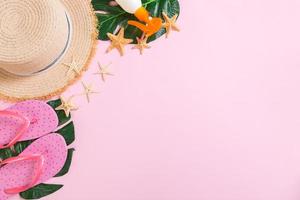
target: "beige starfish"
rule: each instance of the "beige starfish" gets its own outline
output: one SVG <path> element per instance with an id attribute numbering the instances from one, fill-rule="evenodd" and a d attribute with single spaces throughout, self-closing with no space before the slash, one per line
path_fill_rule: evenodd
<path id="1" fill-rule="evenodd" d="M 139 38 L 137 36 L 136 40 L 137 38 L 137 43 L 133 48 L 133 49 L 137 49 L 139 50 L 141 55 L 143 54 L 144 49 L 148 49 L 151 48 L 147 43 L 147 39 L 149 38 L 145 37 Z"/>
<path id="2" fill-rule="evenodd" d="M 176 24 L 176 19 L 177 21 L 178 14 L 175 15 L 171 18 L 169 18 L 167 14 L 164 12 L 162 13 L 165 20 L 165 24 L 164 22 L 163 26 L 166 30 L 166 38 L 167 38 L 172 30 L 177 31 L 179 32 L 180 30 Z"/>
<path id="3" fill-rule="evenodd" d="M 82 82 L 82 85 L 84 89 L 84 91 L 83 95 L 85 95 L 89 104 L 90 100 L 90 96 L 91 94 L 95 94 L 99 92 L 94 91 L 92 87 L 92 84 L 90 84 L 88 85 Z"/>
<path id="4" fill-rule="evenodd" d="M 108 53 L 109 52 L 115 48 L 119 51 L 120 55 L 123 56 L 124 54 L 124 46 L 128 44 L 132 43 L 133 40 L 131 39 L 124 38 L 124 28 L 122 27 L 117 35 L 111 34 L 112 33 L 107 33 L 107 35 L 111 41 L 111 45 L 108 48 L 106 52 Z"/>
<path id="5" fill-rule="evenodd" d="M 79 76 L 80 72 L 78 68 L 78 65 L 73 56 L 72 55 L 72 59 L 71 63 L 64 63 L 62 64 L 70 68 L 68 70 L 66 74 L 67 75 L 68 75 L 73 71 L 77 74 L 78 74 Z"/>
<path id="6" fill-rule="evenodd" d="M 110 62 L 108 65 L 102 66 L 98 61 L 98 65 L 99 71 L 97 73 L 93 73 L 96 75 L 100 75 L 103 82 L 107 81 L 106 80 L 106 76 L 113 76 L 113 75 L 108 69 L 111 64 Z"/>
<path id="7" fill-rule="evenodd" d="M 66 116 L 68 117 L 70 116 L 70 112 L 78 109 L 71 101 L 73 96 L 71 97 L 67 100 L 66 100 L 62 97 L 60 97 L 62 104 L 59 106 L 54 109 L 56 110 L 62 110 L 64 111 Z"/>

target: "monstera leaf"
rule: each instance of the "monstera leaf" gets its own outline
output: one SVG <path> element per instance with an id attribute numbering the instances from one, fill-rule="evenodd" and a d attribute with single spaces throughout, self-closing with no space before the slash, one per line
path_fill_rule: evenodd
<path id="1" fill-rule="evenodd" d="M 136 37 L 141 37 L 142 33 L 140 30 L 133 26 L 127 24 L 128 20 L 137 20 L 135 16 L 124 11 L 121 7 L 117 6 L 110 6 L 109 3 L 112 0 L 92 0 L 93 5 L 98 19 L 99 39 L 102 40 L 108 40 L 107 33 L 115 33 L 122 25 L 125 29 L 125 37 L 133 39 L 136 44 Z M 162 17 L 162 12 L 167 13 L 171 17 L 175 15 L 180 13 L 180 8 L 178 0 L 142 0 L 144 7 L 150 12 L 153 17 Z M 162 28 L 160 31 L 153 35 L 148 39 L 148 42 L 154 41 L 161 36 L 165 34 L 165 29 Z"/>
<path id="2" fill-rule="evenodd" d="M 70 120 L 71 119 L 71 115 L 69 116 L 65 116 L 67 115 L 63 112 L 65 111 L 59 110 L 58 111 L 54 109 L 56 108 L 60 105 L 61 105 L 62 102 L 61 99 L 56 99 L 58 100 L 55 100 L 47 102 L 47 104 L 51 106 L 55 111 L 59 119 L 59 126 L 63 125 L 64 124 Z"/>
<path id="3" fill-rule="evenodd" d="M 68 148 L 68 153 L 66 162 L 65 162 L 64 166 L 61 170 L 56 176 L 55 174 L 55 177 L 59 177 L 63 176 L 68 173 L 72 162 L 73 152 L 76 150 L 73 148 L 69 149 Z"/>
<path id="4" fill-rule="evenodd" d="M 63 187 L 63 185 L 49 184 L 40 184 L 24 192 L 20 193 L 20 196 L 24 199 L 39 199 L 46 196 L 51 194 L 57 191 Z"/>

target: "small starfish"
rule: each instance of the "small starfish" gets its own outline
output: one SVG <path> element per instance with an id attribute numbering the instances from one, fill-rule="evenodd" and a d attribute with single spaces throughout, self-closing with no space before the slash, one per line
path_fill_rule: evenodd
<path id="1" fill-rule="evenodd" d="M 93 74 L 97 75 L 99 74 L 100 75 L 103 82 L 107 81 L 106 80 L 106 75 L 113 76 L 113 75 L 108 69 L 111 64 L 110 62 L 108 65 L 102 66 L 98 61 L 98 65 L 99 71 L 96 73 Z"/>
<path id="2" fill-rule="evenodd" d="M 163 25 L 166 30 L 166 38 L 168 37 L 171 31 L 172 30 L 177 31 L 179 32 L 180 30 L 176 24 L 176 19 L 177 21 L 178 14 L 175 15 L 171 18 L 169 18 L 167 14 L 164 12 L 162 13 L 165 20 L 165 23 Z"/>
<path id="3" fill-rule="evenodd" d="M 85 95 L 89 104 L 90 100 L 90 96 L 91 94 L 95 94 L 99 92 L 94 91 L 92 87 L 92 84 L 86 85 L 86 84 L 82 82 L 82 85 L 84 89 L 84 91 L 83 95 Z"/>
<path id="4" fill-rule="evenodd" d="M 78 65 L 75 60 L 74 57 L 75 56 L 72 56 L 72 60 L 71 63 L 64 63 L 62 64 L 70 68 L 68 70 L 66 74 L 67 75 L 68 75 L 73 71 L 77 74 L 78 74 L 79 76 L 80 72 L 78 69 Z"/>
<path id="5" fill-rule="evenodd" d="M 133 40 L 131 39 L 124 38 L 124 28 L 122 27 L 117 35 L 111 34 L 112 33 L 107 33 L 107 35 L 111 41 L 111 44 L 106 51 L 107 53 L 114 49 L 115 47 L 119 52 L 122 57 L 124 54 L 124 46 L 128 44 L 132 43 Z"/>
<path id="6" fill-rule="evenodd" d="M 57 110 L 63 110 L 66 116 L 68 117 L 70 116 L 70 112 L 78 109 L 71 101 L 73 97 L 73 96 L 71 97 L 67 100 L 66 100 L 61 96 L 60 98 L 62 103 L 60 103 L 62 104 L 54 109 Z"/>
<path id="7" fill-rule="evenodd" d="M 149 38 L 145 37 L 139 38 L 138 37 L 136 38 L 138 43 L 132 48 L 134 49 L 138 49 L 140 51 L 140 55 L 142 55 L 144 50 L 144 49 L 148 49 L 151 48 L 147 43 L 147 39 Z"/>

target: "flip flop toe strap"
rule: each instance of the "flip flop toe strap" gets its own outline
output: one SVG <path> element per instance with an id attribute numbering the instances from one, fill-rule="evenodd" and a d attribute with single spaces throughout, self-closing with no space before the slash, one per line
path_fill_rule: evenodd
<path id="1" fill-rule="evenodd" d="M 5 116 L 13 117 L 21 120 L 22 121 L 22 125 L 20 127 L 17 131 L 17 133 L 13 139 L 7 144 L 6 145 L 0 144 L 0 149 L 7 148 L 12 146 L 16 143 L 18 142 L 18 141 L 22 136 L 28 129 L 31 123 L 29 119 L 28 118 L 21 115 L 16 112 L 9 111 L 3 110 L 1 112 L 0 110 L 0 115 Z"/>
<path id="2" fill-rule="evenodd" d="M 36 165 L 34 174 L 30 182 L 27 184 L 23 186 L 12 188 L 5 189 L 4 192 L 7 194 L 17 194 L 21 192 L 25 191 L 31 188 L 37 184 L 41 176 L 44 163 L 45 160 L 43 155 L 39 154 L 32 154 L 30 155 L 19 156 L 15 157 L 9 158 L 1 162 L 1 166 L 7 164 L 15 163 L 16 162 L 25 161 L 29 160 L 36 161 Z"/>

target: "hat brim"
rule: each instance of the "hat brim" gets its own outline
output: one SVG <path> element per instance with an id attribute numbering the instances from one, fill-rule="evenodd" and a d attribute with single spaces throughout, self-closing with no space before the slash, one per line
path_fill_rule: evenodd
<path id="1" fill-rule="evenodd" d="M 6 73 L 0 71 L 0 99 L 10 101 L 20 101 L 30 99 L 41 99 L 45 100 L 58 95 L 65 91 L 67 87 L 71 85 L 80 78 L 83 72 L 86 71 L 96 50 L 98 32 L 97 31 L 97 20 L 91 4 L 89 0 L 61 0 L 71 18 L 73 30 L 70 45 L 67 51 L 61 60 L 57 64 L 46 71 L 36 75 L 28 77 L 21 77 Z M 68 73 L 69 67 L 65 65 L 72 62 L 72 58 L 76 62 L 78 73 L 74 71 Z"/>

